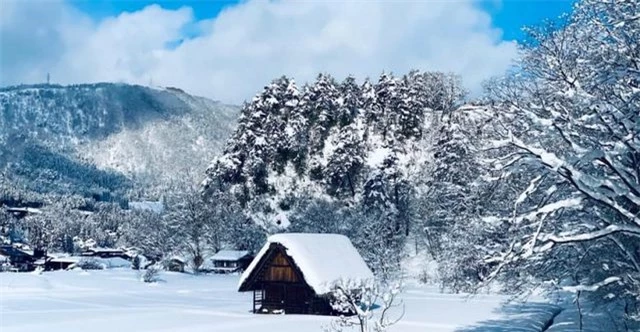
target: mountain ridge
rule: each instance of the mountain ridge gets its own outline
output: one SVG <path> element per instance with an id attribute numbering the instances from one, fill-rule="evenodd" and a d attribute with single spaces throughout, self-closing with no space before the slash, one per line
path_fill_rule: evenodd
<path id="1" fill-rule="evenodd" d="M 192 96 L 177 88 L 160 88 L 120 83 L 94 83 L 73 85 L 41 84 L 0 87 L 0 170 L 8 179 L 21 184 L 29 191 L 100 196 L 107 192 L 117 192 L 120 197 L 135 187 L 145 189 L 157 186 L 160 181 L 148 181 L 155 176 L 178 181 L 185 170 L 194 173 L 203 172 L 205 166 L 201 162 L 218 152 L 235 123 L 237 107 L 202 97 Z"/>

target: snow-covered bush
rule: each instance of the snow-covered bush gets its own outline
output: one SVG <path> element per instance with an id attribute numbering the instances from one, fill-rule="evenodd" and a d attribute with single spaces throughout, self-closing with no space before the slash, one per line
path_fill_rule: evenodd
<path id="1" fill-rule="evenodd" d="M 75 265 L 75 266 L 84 270 L 101 270 L 106 268 L 105 264 L 98 258 L 81 258 Z"/>
<path id="2" fill-rule="evenodd" d="M 401 320 L 404 314 L 404 304 L 398 298 L 401 288 L 399 284 L 390 286 L 378 284 L 373 281 L 354 282 L 352 281 L 342 281 L 332 286 L 332 308 L 337 312 L 342 314 L 339 318 L 324 329 L 329 332 L 340 332 L 349 329 L 355 328 L 362 332 L 383 332 Z"/>
<path id="3" fill-rule="evenodd" d="M 155 264 L 150 266 L 149 266 L 144 272 L 142 276 L 142 281 L 146 283 L 154 283 L 159 281 L 159 279 L 161 268 L 159 265 Z"/>
<path id="4" fill-rule="evenodd" d="M 131 263 L 131 265 L 132 269 L 136 270 L 140 270 L 141 268 L 141 262 L 142 264 L 141 256 L 139 255 L 135 255 L 132 260 Z"/>

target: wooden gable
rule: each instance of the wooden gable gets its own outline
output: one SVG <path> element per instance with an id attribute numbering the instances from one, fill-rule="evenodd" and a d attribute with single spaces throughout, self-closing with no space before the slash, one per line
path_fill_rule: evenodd
<path id="1" fill-rule="evenodd" d="M 291 263 L 289 258 L 281 251 L 278 251 L 267 265 L 266 270 L 264 274 L 264 280 L 267 281 L 293 282 L 294 283 L 299 281 L 297 274 L 294 267 Z"/>
<path id="2" fill-rule="evenodd" d="M 305 288 L 311 288 L 305 282 L 302 273 L 295 263 L 286 253 L 285 249 L 280 244 L 272 244 L 267 252 L 258 263 L 255 269 L 252 270 L 250 275 L 240 287 L 240 291 L 248 291 L 262 288 L 265 284 L 276 283 L 304 284 Z"/>

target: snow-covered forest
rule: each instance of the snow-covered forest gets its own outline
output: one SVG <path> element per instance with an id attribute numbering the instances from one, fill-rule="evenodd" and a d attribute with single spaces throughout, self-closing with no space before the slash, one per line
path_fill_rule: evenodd
<path id="1" fill-rule="evenodd" d="M 609 314 L 620 330 L 632 331 L 640 326 L 640 2 L 636 0 L 581 0 L 570 15 L 546 25 L 528 29 L 528 41 L 521 45 L 520 56 L 508 74 L 488 81 L 481 96 L 467 94 L 460 77 L 447 73 L 417 70 L 406 73 L 387 73 L 361 80 L 351 76 L 338 80 L 329 73 L 319 74 L 314 82 L 300 83 L 289 77 L 278 77 L 242 106 L 237 124 L 217 157 L 189 152 L 201 169 L 185 171 L 185 177 L 164 175 L 168 168 L 145 168 L 149 186 L 128 188 L 120 193 L 126 200 L 101 199 L 80 193 L 40 192 L 0 176 L 0 205 L 32 209 L 21 215 L 0 209 L 0 227 L 3 239 L 20 239 L 35 248 L 53 252 L 78 252 L 89 246 L 134 248 L 156 262 L 178 254 L 185 255 L 196 272 L 207 256 L 223 248 L 258 251 L 268 235 L 286 232 L 346 234 L 379 280 L 394 282 L 406 277 L 408 258 L 420 257 L 418 278 L 452 292 L 477 292 L 487 288 L 517 296 L 540 292 L 569 294 L 580 312 L 581 304 Z M 136 162 L 118 170 L 113 162 L 92 170 L 107 178 L 102 183 L 136 186 L 124 170 L 135 170 Z M 128 158 L 125 154 L 103 152 L 104 147 L 119 145 L 108 141 L 87 146 L 93 160 Z M 135 208 L 133 201 L 162 199 L 162 209 Z M 164 164 L 173 158 L 160 158 Z"/>

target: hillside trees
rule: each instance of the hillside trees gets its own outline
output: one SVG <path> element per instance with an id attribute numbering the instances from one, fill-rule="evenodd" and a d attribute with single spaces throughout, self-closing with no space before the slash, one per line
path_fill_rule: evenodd
<path id="1" fill-rule="evenodd" d="M 426 135 L 434 115 L 450 111 L 461 103 L 464 93 L 458 78 L 452 75 L 413 71 L 401 77 L 384 72 L 375 84 L 367 80 L 360 84 L 351 76 L 339 82 L 327 74 L 320 74 L 315 81 L 299 89 L 291 79 L 284 77 L 275 80 L 243 107 L 237 130 L 228 142 L 223 155 L 215 159 L 207 172 L 205 191 L 210 197 L 224 191 L 236 199 L 242 207 L 245 220 L 269 232 L 279 231 L 283 229 L 347 233 L 361 250 L 372 252 L 365 255 L 372 266 L 377 266 L 376 257 L 395 257 L 386 261 L 398 262 L 405 238 L 420 217 L 416 213 L 416 189 L 410 169 L 414 169 L 426 152 Z M 315 215 L 319 209 L 340 219 L 331 222 Z M 373 252 L 375 248 L 390 250 L 381 256 Z M 377 267 L 381 271 L 388 267 Z"/>
<path id="2" fill-rule="evenodd" d="M 425 126 L 425 115 L 427 111 L 441 111 L 459 104 L 463 94 L 459 93 L 449 105 L 442 101 L 445 97 L 435 97 L 431 94 L 442 94 L 440 84 L 456 86 L 459 82 L 456 77 L 415 71 L 400 79 L 389 73 L 382 74 L 377 84 L 371 84 L 368 80 L 359 86 L 353 77 L 348 77 L 339 84 L 330 75 L 320 74 L 314 83 L 299 90 L 291 79 L 284 77 L 275 80 L 243 108 L 237 129 L 229 141 L 222 156 L 216 158 L 207 172 L 206 188 L 208 192 L 219 190 L 232 192 L 244 206 L 250 201 L 281 194 L 276 179 L 283 180 L 281 176 L 303 180 L 307 178 L 332 197 L 350 197 L 355 199 L 361 192 L 370 172 L 380 166 L 369 164 L 367 159 L 374 158 L 378 164 L 385 158 L 407 153 L 409 141 L 418 141 Z M 271 204 L 266 213 L 277 214 L 277 205 Z M 287 167 L 292 167 L 296 174 L 291 174 Z M 459 86 L 454 91 L 463 91 Z"/>

